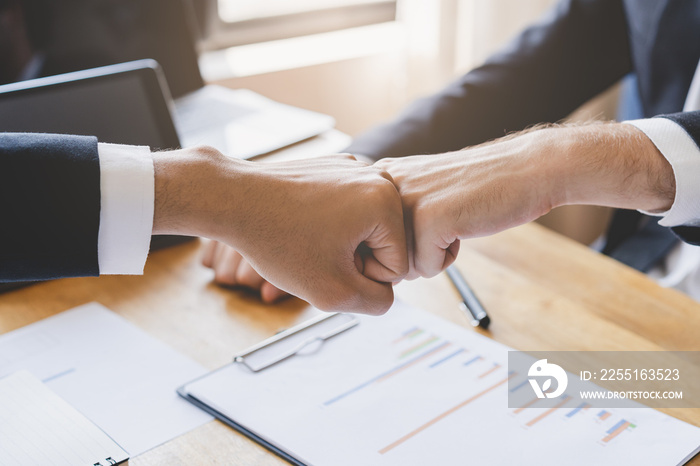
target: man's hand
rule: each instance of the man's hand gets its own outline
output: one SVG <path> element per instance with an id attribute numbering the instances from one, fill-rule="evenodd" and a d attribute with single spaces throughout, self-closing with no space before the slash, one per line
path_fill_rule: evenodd
<path id="1" fill-rule="evenodd" d="M 410 271 L 407 278 L 434 276 L 453 262 L 459 249 L 459 240 L 487 235 L 534 220 L 557 206 L 568 204 L 589 204 L 656 211 L 670 208 L 675 191 L 675 183 L 671 167 L 645 135 L 633 126 L 622 124 L 593 124 L 579 127 L 559 127 L 540 129 L 457 152 L 428 156 L 416 156 L 378 161 L 375 165 L 388 171 L 399 189 L 403 203 L 409 253 Z"/>
<path id="2" fill-rule="evenodd" d="M 529 131 L 479 146 L 451 153 L 380 160 L 375 166 L 389 171 L 402 197 L 410 268 L 407 278 L 434 276 L 453 262 L 458 252 L 460 239 L 489 235 L 536 219 L 554 207 L 569 204 L 587 204 L 654 211 L 669 209 L 675 194 L 675 180 L 670 165 L 646 136 L 634 126 L 622 124 L 593 124 L 580 126 L 553 127 Z M 281 292 L 264 281 L 234 251 L 220 245 L 210 245 L 204 258 L 205 264 L 215 268 L 217 280 L 223 283 L 246 285 L 259 290 L 267 302 L 280 298 Z"/>
<path id="3" fill-rule="evenodd" d="M 429 156 L 417 156 L 380 160 L 375 165 L 390 172 L 402 197 L 409 252 L 410 271 L 407 279 L 434 276 L 453 263 L 459 250 L 460 239 L 488 235 L 534 219 L 547 212 L 551 207 L 546 195 L 546 181 L 533 170 L 537 163 L 527 154 L 523 155 L 519 145 L 504 143 L 474 149 Z"/>
<path id="4" fill-rule="evenodd" d="M 401 280 L 407 274 L 408 266 L 400 196 L 386 171 L 355 160 L 350 156 L 337 156 L 290 162 L 263 164 L 230 159 L 211 149 L 200 148 L 154 154 L 156 178 L 156 195 L 154 233 L 182 233 L 208 237 L 227 244 L 240 252 L 260 275 L 283 290 L 305 299 L 320 309 L 380 314 L 388 310 L 393 301 L 392 282 Z"/>

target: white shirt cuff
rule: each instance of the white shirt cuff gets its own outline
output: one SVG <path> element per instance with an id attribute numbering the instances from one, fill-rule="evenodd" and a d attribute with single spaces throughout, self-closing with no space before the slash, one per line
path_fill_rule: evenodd
<path id="1" fill-rule="evenodd" d="M 674 202 L 668 211 L 660 213 L 652 213 L 641 211 L 645 214 L 664 217 L 659 221 L 659 225 L 669 227 L 684 225 L 695 226 L 700 225 L 700 161 L 700 150 L 694 141 L 682 127 L 673 121 L 666 118 L 653 118 L 623 122 L 633 125 L 645 133 L 669 162 L 673 170 L 676 183 L 676 192 Z"/>
<path id="2" fill-rule="evenodd" d="M 154 202 L 154 168 L 150 148 L 143 146 L 132 146 L 98 143 L 101 179 L 101 200 L 100 223 L 98 239 L 98 259 L 100 274 L 142 274 L 149 250 L 153 224 Z"/>

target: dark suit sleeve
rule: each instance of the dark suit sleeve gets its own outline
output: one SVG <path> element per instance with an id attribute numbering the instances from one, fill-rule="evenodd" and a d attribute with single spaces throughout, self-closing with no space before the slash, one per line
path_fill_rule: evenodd
<path id="1" fill-rule="evenodd" d="M 477 144 L 538 123 L 559 121 L 582 104 L 615 83 L 631 69 L 627 25 L 621 0 L 563 0 L 535 25 L 527 29 L 501 51 L 490 57 L 484 65 L 468 73 L 435 95 L 415 102 L 393 122 L 376 128 L 358 137 L 346 152 L 365 155 L 375 159 L 416 154 L 427 154 L 451 151 Z"/>
<path id="2" fill-rule="evenodd" d="M 97 248 L 100 208 L 100 172 L 97 139 L 93 137 L 40 134 L 0 133 L 0 212 L 2 216 L 2 227 L 0 231 L 0 281 L 38 280 L 65 277 L 99 275 Z"/>
<path id="3" fill-rule="evenodd" d="M 659 117 L 668 119 L 673 121 L 683 128 L 693 140 L 698 148 L 698 152 L 700 152 L 700 111 L 694 111 L 692 112 L 687 112 L 664 115 L 660 115 Z M 672 228 L 673 232 L 685 242 L 695 245 L 700 245 L 700 227 L 680 226 Z"/>

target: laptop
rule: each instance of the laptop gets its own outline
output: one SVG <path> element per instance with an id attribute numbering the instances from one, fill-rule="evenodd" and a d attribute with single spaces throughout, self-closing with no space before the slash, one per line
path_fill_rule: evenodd
<path id="1" fill-rule="evenodd" d="M 0 129 L 6 132 L 38 132 L 89 135 L 96 135 L 100 141 L 122 144 L 146 145 L 154 149 L 175 149 L 180 147 L 180 141 L 170 114 L 168 89 L 158 63 L 153 60 L 141 60 L 132 62 L 25 81 L 0 86 Z M 187 241 L 190 237 L 167 235 L 152 236 L 151 251 Z M 0 283 L 0 292 L 31 284 L 26 282 Z"/>
<path id="2" fill-rule="evenodd" d="M 336 121 L 330 116 L 278 103 L 248 90 L 234 90 L 214 85 L 203 85 L 195 47 L 195 25 L 192 20 L 194 16 L 189 0 L 150 0 L 157 7 L 168 8 L 167 22 L 159 25 L 159 38 L 153 38 L 153 59 L 164 60 L 165 77 L 174 92 L 174 116 L 175 124 L 184 147 L 200 144 L 209 144 L 229 156 L 245 159 L 270 152 L 315 136 L 333 128 Z M 179 60 L 172 59 L 168 56 L 173 54 L 172 40 L 177 36 L 181 38 Z"/>
<path id="3" fill-rule="evenodd" d="M 93 135 L 101 142 L 136 145 L 148 145 L 152 150 L 167 149 L 176 149 L 181 146 L 178 134 L 172 120 L 169 107 L 169 92 L 160 66 L 153 60 L 140 60 L 125 63 L 13 83 L 0 86 L 0 129 L 4 132 L 36 132 L 66 134 Z"/>
<path id="4" fill-rule="evenodd" d="M 218 86 L 205 85 L 200 72 L 196 47 L 197 26 L 191 0 L 123 0 L 107 2 L 96 2 L 89 0 L 55 0 L 55 9 L 47 20 L 51 22 L 51 45 L 47 50 L 43 74 L 63 72 L 142 59 L 155 59 L 161 66 L 174 100 L 173 120 L 183 147 L 204 144 L 214 146 L 227 156 L 249 158 L 269 152 L 315 136 L 333 128 L 336 122 L 329 116 L 277 103 L 247 90 L 234 90 Z"/>

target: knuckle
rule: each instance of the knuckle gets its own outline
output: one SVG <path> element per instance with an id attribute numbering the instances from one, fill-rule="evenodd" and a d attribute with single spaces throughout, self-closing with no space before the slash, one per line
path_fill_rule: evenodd
<path id="1" fill-rule="evenodd" d="M 379 160 L 374 163 L 374 166 L 384 170 L 386 170 L 398 159 L 390 157 L 386 157 Z"/>
<path id="2" fill-rule="evenodd" d="M 352 154 L 348 153 L 341 153 L 336 155 L 338 157 L 345 160 L 353 161 L 357 161 L 356 157 Z"/>
<path id="3" fill-rule="evenodd" d="M 419 200 L 411 205 L 411 209 L 413 228 L 416 238 L 416 242 L 424 241 L 426 232 L 436 227 L 436 223 L 439 218 L 435 218 L 436 216 L 433 207 Z"/>
<path id="4" fill-rule="evenodd" d="M 314 159 L 318 162 L 322 162 L 335 165 L 354 166 L 358 164 L 364 165 L 364 163 L 359 162 L 354 155 L 347 153 L 341 153 L 339 154 L 325 155 Z"/>
<path id="5" fill-rule="evenodd" d="M 409 272 L 405 278 L 405 280 L 410 281 L 420 278 L 420 274 L 417 272 L 415 268 L 411 268 Z"/>
<path id="6" fill-rule="evenodd" d="M 397 278 L 393 281 L 400 281 L 406 279 L 409 275 L 411 271 L 410 264 L 406 255 L 406 260 L 402 260 L 396 267 L 396 272 Z"/>
<path id="7" fill-rule="evenodd" d="M 378 167 L 376 164 L 371 166 L 377 176 L 383 180 L 386 185 L 387 182 L 393 186 L 393 179 L 390 173 L 386 168 L 379 166 Z"/>
<path id="8" fill-rule="evenodd" d="M 429 265 L 429 261 L 427 256 L 427 252 L 422 249 L 422 245 L 417 248 L 417 255 L 415 263 L 415 272 L 419 277 L 429 278 L 437 274 L 433 271 L 431 266 Z"/>
<path id="9" fill-rule="evenodd" d="M 334 311 L 345 310 L 341 305 L 340 307 L 338 300 L 335 298 L 327 296 L 322 296 L 314 299 L 312 303 L 314 307 L 320 310 L 328 312 Z"/>
<path id="10" fill-rule="evenodd" d="M 224 155 L 217 149 L 212 146 L 206 145 L 200 145 L 195 148 L 198 153 L 204 156 L 209 157 L 220 157 Z"/>
<path id="11" fill-rule="evenodd" d="M 343 304 L 346 300 L 344 290 L 337 286 L 329 285 L 324 287 L 322 292 L 316 294 L 309 301 L 313 306 L 323 311 L 331 312 L 332 311 L 345 310 L 345 306 Z"/>
<path id="12" fill-rule="evenodd" d="M 382 204 L 380 205 L 384 208 L 393 208 L 401 205 L 401 198 L 393 183 L 385 178 L 382 178 L 375 181 L 372 185 L 372 189 L 371 194 L 375 201 Z"/>

